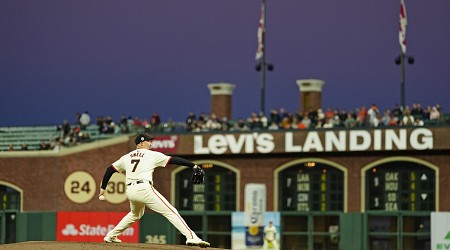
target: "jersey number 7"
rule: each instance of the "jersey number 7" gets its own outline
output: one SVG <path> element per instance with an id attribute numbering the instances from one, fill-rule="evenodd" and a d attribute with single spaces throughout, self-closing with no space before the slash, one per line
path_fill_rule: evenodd
<path id="1" fill-rule="evenodd" d="M 135 171 L 140 161 L 139 159 L 137 160 L 131 160 L 131 163 L 135 165 L 134 166 L 132 172 L 136 172 Z"/>

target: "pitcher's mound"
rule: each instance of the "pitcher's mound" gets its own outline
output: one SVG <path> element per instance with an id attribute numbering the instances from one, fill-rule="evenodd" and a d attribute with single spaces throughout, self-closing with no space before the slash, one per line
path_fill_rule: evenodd
<path id="1" fill-rule="evenodd" d="M 40 249 L 44 250 L 87 250 L 98 249 L 117 250 L 136 249 L 159 250 L 197 250 L 201 249 L 210 250 L 225 250 L 222 248 L 211 248 L 213 247 L 206 248 L 194 247 L 182 245 L 149 244 L 145 243 L 113 243 L 79 242 L 65 242 L 43 241 L 28 241 L 30 242 L 25 242 L 8 244 L 0 245 L 0 249 L 21 250 L 27 250 L 31 249 L 36 250 Z"/>

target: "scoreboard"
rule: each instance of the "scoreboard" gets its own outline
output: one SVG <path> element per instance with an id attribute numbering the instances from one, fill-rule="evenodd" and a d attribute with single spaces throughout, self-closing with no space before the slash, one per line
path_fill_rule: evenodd
<path id="1" fill-rule="evenodd" d="M 366 171 L 366 191 L 368 191 L 368 195 L 366 195 L 366 207 L 369 210 L 394 211 L 434 211 L 436 198 L 435 195 L 435 171 L 418 163 L 397 161 L 381 164 Z"/>
<path id="2" fill-rule="evenodd" d="M 177 209 L 182 210 L 195 211 L 199 212 L 206 211 L 236 211 L 236 174 L 232 171 L 216 165 L 208 164 L 208 166 L 203 165 L 203 168 L 207 168 L 207 174 L 205 178 L 204 184 L 194 185 L 191 183 L 192 171 L 191 169 L 184 170 L 177 174 L 176 181 L 176 190 L 177 194 L 176 205 Z"/>
<path id="3" fill-rule="evenodd" d="M 307 162 L 295 165 L 284 170 L 280 174 L 279 190 L 281 199 L 278 204 L 282 211 L 298 211 L 302 212 L 317 211 L 343 211 L 344 207 L 344 181 L 342 171 L 333 167 L 321 163 L 313 162 Z"/>

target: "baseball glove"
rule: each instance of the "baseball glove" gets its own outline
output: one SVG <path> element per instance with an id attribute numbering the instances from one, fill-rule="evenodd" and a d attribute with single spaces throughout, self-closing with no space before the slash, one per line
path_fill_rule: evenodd
<path id="1" fill-rule="evenodd" d="M 202 168 L 198 166 L 194 166 L 193 171 L 192 178 L 191 180 L 193 184 L 203 184 L 204 180 L 205 173 L 203 169 Z"/>

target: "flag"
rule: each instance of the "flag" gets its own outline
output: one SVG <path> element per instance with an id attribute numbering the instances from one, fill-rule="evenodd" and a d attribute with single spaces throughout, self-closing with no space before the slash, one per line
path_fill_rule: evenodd
<path id="1" fill-rule="evenodd" d="M 265 49 L 264 46 L 265 24 L 265 8 L 264 1 L 261 5 L 261 10 L 258 27 L 257 35 L 258 41 L 256 54 L 255 58 L 256 60 L 260 60 L 263 57 Z"/>
<path id="2" fill-rule="evenodd" d="M 405 5 L 404 0 L 400 0 L 400 20 L 399 37 L 399 41 L 403 54 L 407 53 L 406 52 L 406 32 L 407 20 L 406 9 Z"/>

